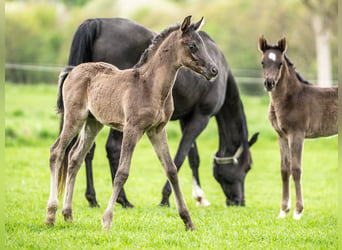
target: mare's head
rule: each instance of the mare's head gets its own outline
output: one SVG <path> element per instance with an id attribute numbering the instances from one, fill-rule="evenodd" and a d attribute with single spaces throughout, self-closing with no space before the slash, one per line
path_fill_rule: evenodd
<path id="1" fill-rule="evenodd" d="M 267 91 L 271 91 L 275 89 L 278 83 L 281 76 L 282 68 L 285 63 L 285 53 L 287 49 L 287 45 L 285 37 L 284 37 L 279 40 L 277 45 L 269 45 L 263 35 L 259 39 L 259 44 L 258 46 L 260 51 L 263 55 L 261 63 L 263 68 L 265 81 L 264 86 Z"/>
<path id="2" fill-rule="evenodd" d="M 210 57 L 208 53 L 205 45 L 203 41 L 198 32 L 204 22 L 204 18 L 202 16 L 201 20 L 195 23 L 191 24 L 191 16 L 187 16 L 184 20 L 180 27 L 180 45 L 177 53 L 180 60 L 180 64 L 204 76 L 208 80 L 212 79 L 218 74 L 218 70 L 212 59 Z"/>
<path id="3" fill-rule="evenodd" d="M 219 182 L 221 186 L 226 197 L 226 202 L 227 206 L 245 206 L 244 184 L 246 176 L 250 169 L 251 169 L 252 159 L 250 151 L 250 147 L 257 141 L 258 135 L 260 133 L 255 133 L 250 140 L 242 143 L 236 151 L 233 156 L 229 157 L 218 157 L 217 152 L 214 156 L 213 165 L 213 171 L 215 179 Z"/>

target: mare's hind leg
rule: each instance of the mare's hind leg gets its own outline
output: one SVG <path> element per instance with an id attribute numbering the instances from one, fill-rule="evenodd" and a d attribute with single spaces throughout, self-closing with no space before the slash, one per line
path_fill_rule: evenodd
<path id="1" fill-rule="evenodd" d="M 279 146 L 281 155 L 281 166 L 282 188 L 282 199 L 281 210 L 279 215 L 278 218 L 282 218 L 286 217 L 290 210 L 291 205 L 290 192 L 290 178 L 291 174 L 290 163 L 289 145 L 287 139 L 279 136 L 278 139 Z"/>
<path id="2" fill-rule="evenodd" d="M 86 155 L 91 148 L 94 142 L 95 138 L 101 129 L 102 129 L 103 125 L 93 118 L 88 118 L 83 127 L 76 143 L 71 150 L 69 157 L 69 162 L 67 174 L 65 194 L 64 198 L 62 214 L 67 222 L 68 220 L 72 221 L 72 202 L 74 187 L 76 176 L 81 165 L 84 160 Z"/>
<path id="3" fill-rule="evenodd" d="M 106 210 L 103 215 L 102 220 L 103 225 L 103 229 L 110 230 L 113 217 L 114 206 L 117 199 L 119 193 L 126 181 L 129 175 L 129 172 L 132 155 L 135 147 L 137 143 L 143 134 L 143 131 L 135 129 L 134 127 L 128 126 L 124 128 L 123 133 L 122 148 L 120 158 L 119 166 L 114 180 L 113 187 L 113 191 Z"/>
<path id="4" fill-rule="evenodd" d="M 173 161 L 169 151 L 168 143 L 165 128 L 163 128 L 160 132 L 155 129 L 151 130 L 147 132 L 148 137 L 163 167 L 165 173 L 168 179 L 171 184 L 174 194 L 178 211 L 179 214 L 185 225 L 186 229 L 194 230 L 195 228 L 190 216 L 189 212 L 183 197 L 179 184 L 178 178 L 177 169 Z"/>
<path id="5" fill-rule="evenodd" d="M 47 214 L 45 224 L 53 225 L 55 221 L 55 217 L 58 206 L 58 179 L 59 173 L 67 166 L 63 166 L 63 163 L 65 152 L 71 141 L 79 131 L 83 124 L 84 119 L 79 119 L 78 120 L 76 116 L 72 116 L 65 120 L 62 130 L 58 138 L 55 142 L 50 149 L 50 167 L 51 177 L 50 190 L 50 194 L 47 206 Z"/>
<path id="6" fill-rule="evenodd" d="M 88 201 L 90 207 L 99 207 L 99 205 L 96 199 L 96 194 L 94 186 L 93 178 L 92 163 L 94 157 L 95 145 L 96 147 L 95 142 L 87 154 L 85 158 L 86 179 L 87 185 L 85 195 L 85 196 Z"/>
<path id="7" fill-rule="evenodd" d="M 122 140 L 123 135 L 121 131 L 110 129 L 110 131 L 106 144 L 107 157 L 110 165 L 111 174 L 112 178 L 112 183 L 114 183 L 115 176 L 118 168 L 120 157 L 121 150 Z M 121 204 L 123 208 L 132 208 L 135 206 L 129 202 L 127 198 L 123 187 L 119 193 L 117 200 L 117 203 Z"/>
<path id="8" fill-rule="evenodd" d="M 295 210 L 293 216 L 293 218 L 297 220 L 300 219 L 304 210 L 304 203 L 303 198 L 301 181 L 302 169 L 301 165 L 302 159 L 302 154 L 304 139 L 304 134 L 299 132 L 300 133 L 294 133 L 289 135 L 289 145 L 290 151 L 291 167 L 291 171 L 293 179 L 295 184 L 296 200 L 296 205 Z"/>

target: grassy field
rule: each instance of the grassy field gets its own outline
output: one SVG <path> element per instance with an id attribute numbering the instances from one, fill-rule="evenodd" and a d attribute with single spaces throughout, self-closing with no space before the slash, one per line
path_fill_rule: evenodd
<path id="1" fill-rule="evenodd" d="M 102 232 L 101 218 L 111 194 L 110 174 L 104 146 L 109 129 L 105 128 L 96 139 L 97 146 L 94 162 L 94 179 L 100 208 L 89 208 L 84 196 L 85 188 L 85 169 L 81 168 L 76 182 L 74 198 L 74 223 L 68 224 L 62 219 L 60 201 L 55 228 L 44 225 L 46 203 L 49 195 L 50 176 L 48 163 L 49 155 L 49 148 L 56 138 L 59 127 L 59 119 L 55 112 L 56 86 L 46 85 L 18 85 L 6 84 L 6 164 L 5 171 L 6 203 L 5 210 L 6 248 L 11 249 L 23 248 L 46 249 L 117 249 L 121 248 L 142 249 L 337 249 L 337 188 L 338 138 L 310 140 L 306 141 L 303 160 L 303 188 L 305 204 L 304 215 L 300 221 L 293 220 L 292 215 L 282 220 L 276 218 L 279 212 L 281 197 L 280 156 L 276 136 L 267 119 L 269 97 L 265 94 L 261 97 L 242 96 L 248 121 L 249 134 L 260 132 L 259 140 L 252 148 L 253 166 L 247 177 L 245 189 L 246 207 L 226 207 L 224 194 L 212 174 L 212 157 L 218 146 L 216 125 L 213 119 L 197 140 L 201 160 L 200 175 L 202 187 L 212 206 L 205 208 L 197 208 L 192 197 L 192 186 L 191 171 L 186 161 L 179 174 L 182 190 L 196 228 L 195 232 L 185 232 L 184 226 L 177 213 L 173 196 L 171 198 L 171 208 L 158 207 L 161 197 L 161 189 L 166 179 L 151 146 L 145 136 L 139 143 L 134 154 L 129 178 L 125 186 L 129 200 L 135 205 L 135 209 L 124 209 L 116 204 L 111 232 Z M 168 126 L 168 133 L 171 152 L 174 156 L 180 137 L 179 124 L 171 121 Z M 290 191 L 294 194 L 293 183 Z M 295 204 L 294 196 L 291 204 Z"/>

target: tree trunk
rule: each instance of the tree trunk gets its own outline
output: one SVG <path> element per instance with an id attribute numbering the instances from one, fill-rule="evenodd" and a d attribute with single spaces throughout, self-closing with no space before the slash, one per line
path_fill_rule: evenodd
<path id="1" fill-rule="evenodd" d="M 331 33 L 328 27 L 326 27 L 323 23 L 322 17 L 316 14 L 313 18 L 313 27 L 315 35 L 316 44 L 317 66 L 317 84 L 320 86 L 327 87 L 332 86 L 332 76 L 331 55 L 330 41 L 331 39 Z"/>

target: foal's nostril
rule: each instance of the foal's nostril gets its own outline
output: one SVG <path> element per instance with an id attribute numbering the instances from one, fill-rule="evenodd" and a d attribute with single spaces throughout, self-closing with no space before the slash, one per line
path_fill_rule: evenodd
<path id="1" fill-rule="evenodd" d="M 212 67 L 211 68 L 211 73 L 214 77 L 215 76 L 218 74 L 218 69 L 214 66 Z"/>

